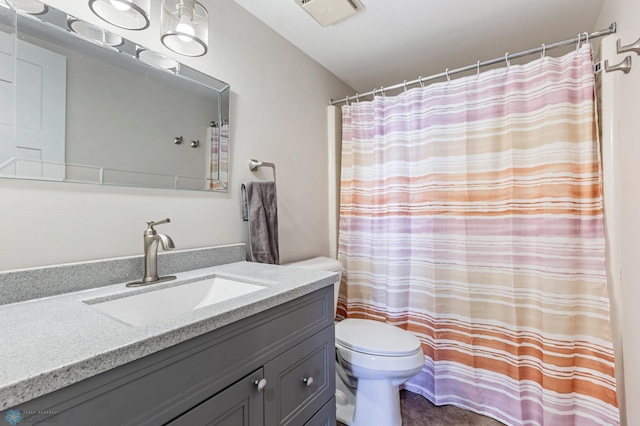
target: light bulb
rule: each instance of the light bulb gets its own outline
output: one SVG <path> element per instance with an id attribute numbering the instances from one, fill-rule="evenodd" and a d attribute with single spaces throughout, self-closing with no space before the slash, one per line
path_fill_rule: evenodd
<path id="1" fill-rule="evenodd" d="M 195 32 L 191 24 L 191 20 L 189 16 L 183 15 L 180 19 L 180 23 L 176 27 L 176 32 L 180 34 L 178 34 L 179 39 L 185 42 L 189 42 L 195 34 Z M 185 35 L 181 35 L 181 33 Z"/>
<path id="2" fill-rule="evenodd" d="M 126 3 L 119 0 L 110 0 L 111 5 L 115 7 L 117 9 L 122 11 L 126 11 L 130 9 L 131 7 L 130 5 Z"/>

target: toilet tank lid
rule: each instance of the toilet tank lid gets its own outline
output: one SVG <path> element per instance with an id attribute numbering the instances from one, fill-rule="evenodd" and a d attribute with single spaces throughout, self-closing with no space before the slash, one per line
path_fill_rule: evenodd
<path id="1" fill-rule="evenodd" d="M 338 260 L 331 258 L 320 256 L 300 261 L 289 263 L 285 265 L 299 268 L 320 270 L 324 271 L 337 272 L 342 272 L 342 265 Z"/>

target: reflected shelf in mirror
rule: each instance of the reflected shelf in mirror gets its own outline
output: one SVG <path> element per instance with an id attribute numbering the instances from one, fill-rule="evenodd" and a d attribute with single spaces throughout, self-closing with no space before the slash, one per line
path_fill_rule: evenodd
<path id="1" fill-rule="evenodd" d="M 216 191 L 229 191 L 226 183 L 217 179 L 188 176 L 141 172 L 106 168 L 79 164 L 61 163 L 21 158 L 15 158 L 0 166 L 0 178 L 15 178 L 33 180 L 62 181 L 70 183 L 121 186 L 146 187 L 147 188 Z"/>

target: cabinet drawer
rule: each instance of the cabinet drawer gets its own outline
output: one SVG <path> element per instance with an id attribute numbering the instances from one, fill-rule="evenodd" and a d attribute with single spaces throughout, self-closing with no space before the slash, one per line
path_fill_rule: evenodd
<path id="1" fill-rule="evenodd" d="M 320 409 L 304 426 L 336 426 L 336 400 L 334 395 L 330 401 L 325 404 L 325 406 Z"/>
<path id="2" fill-rule="evenodd" d="M 265 365 L 265 377 L 267 381 L 267 387 L 265 395 L 265 426 L 284 425 L 298 426 L 303 424 L 327 403 L 335 395 L 335 358 L 334 325 L 332 324 L 322 331 L 299 344 Z"/>
<path id="3" fill-rule="evenodd" d="M 196 426 L 205 425 L 228 426 L 250 426 L 262 424 L 263 408 L 263 393 L 257 389 L 256 382 L 263 378 L 263 369 L 260 368 L 214 396 L 170 422 L 165 426 Z"/>

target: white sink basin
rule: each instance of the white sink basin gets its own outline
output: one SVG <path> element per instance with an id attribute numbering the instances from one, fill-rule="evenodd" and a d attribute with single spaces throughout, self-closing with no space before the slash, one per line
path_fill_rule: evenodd
<path id="1" fill-rule="evenodd" d="M 141 326 L 178 315 L 261 290 L 266 287 L 216 276 L 211 278 L 186 284 L 151 291 L 93 304 L 89 301 L 84 301 L 95 309 L 115 318 L 135 326 Z"/>

